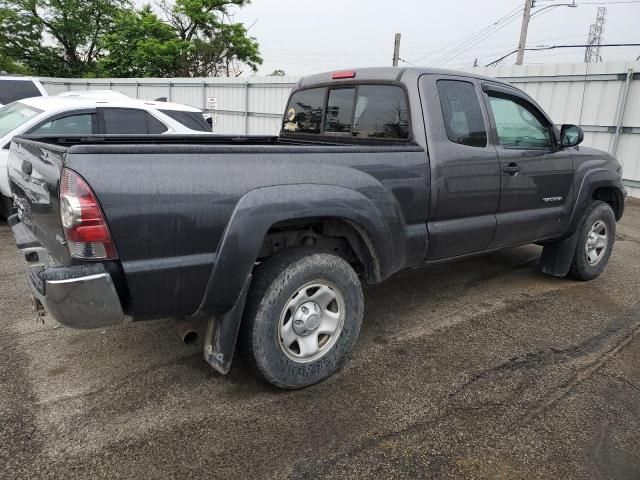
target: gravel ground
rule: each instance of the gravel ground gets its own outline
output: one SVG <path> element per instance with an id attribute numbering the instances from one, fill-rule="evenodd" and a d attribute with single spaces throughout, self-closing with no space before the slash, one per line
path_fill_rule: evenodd
<path id="1" fill-rule="evenodd" d="M 563 478 L 640 479 L 640 202 L 631 202 L 619 227 L 615 252 L 605 273 L 592 283 L 581 283 L 548 277 L 537 271 L 540 247 L 528 246 L 439 267 L 408 271 L 366 291 L 366 308 L 362 334 L 352 358 L 341 372 L 325 382 L 302 391 L 282 392 L 254 380 L 239 357 L 226 378 L 206 366 L 199 348 L 180 344 L 169 320 L 90 331 L 73 331 L 48 320 L 39 326 L 29 306 L 23 262 L 4 223 L 0 227 L 0 479 L 51 478 L 230 478 L 480 478 Z"/>

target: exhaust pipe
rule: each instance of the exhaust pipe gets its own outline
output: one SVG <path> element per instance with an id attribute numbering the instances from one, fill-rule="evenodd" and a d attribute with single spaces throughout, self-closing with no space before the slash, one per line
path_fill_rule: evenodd
<path id="1" fill-rule="evenodd" d="M 194 327 L 193 322 L 185 321 L 177 321 L 176 326 L 177 334 L 184 344 L 188 345 L 192 345 L 196 343 L 198 339 L 198 334 Z"/>

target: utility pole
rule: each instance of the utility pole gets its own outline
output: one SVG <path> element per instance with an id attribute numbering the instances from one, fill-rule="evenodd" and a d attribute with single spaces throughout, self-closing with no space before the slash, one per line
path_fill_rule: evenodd
<path id="1" fill-rule="evenodd" d="M 393 67 L 397 67 L 399 63 L 400 53 L 400 48 L 401 34 L 396 32 L 395 37 L 394 44 L 393 63 Z"/>
<path id="2" fill-rule="evenodd" d="M 528 28 L 531 15 L 531 10 L 533 6 L 534 0 L 526 0 L 524 10 L 519 42 L 516 63 L 516 65 L 522 65 L 524 57 Z"/>

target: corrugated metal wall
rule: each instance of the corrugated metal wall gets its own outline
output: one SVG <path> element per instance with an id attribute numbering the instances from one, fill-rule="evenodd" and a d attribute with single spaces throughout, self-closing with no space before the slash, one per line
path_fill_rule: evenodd
<path id="1" fill-rule="evenodd" d="M 632 195 L 640 197 L 640 62 L 624 63 L 611 62 L 596 64 L 560 64 L 509 66 L 473 69 L 474 72 L 507 80 L 530 94 L 549 114 L 557 124 L 567 123 L 580 124 L 585 131 L 585 144 L 614 154 L 623 162 L 625 179 Z M 49 93 L 55 94 L 70 90 L 113 89 L 135 98 L 153 99 L 163 97 L 175 102 L 191 105 L 212 112 L 215 119 L 214 132 L 224 134 L 277 134 L 287 98 L 298 77 L 253 77 L 249 78 L 212 78 L 200 79 L 184 78 L 162 79 L 65 79 L 43 78 L 42 82 Z"/>

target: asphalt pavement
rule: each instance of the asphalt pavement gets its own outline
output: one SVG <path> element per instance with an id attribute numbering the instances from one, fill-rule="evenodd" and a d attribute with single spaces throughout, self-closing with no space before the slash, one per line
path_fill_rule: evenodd
<path id="1" fill-rule="evenodd" d="M 599 280 L 583 283 L 541 275 L 537 267 L 541 247 L 527 246 L 446 265 L 402 272 L 385 283 L 366 289 L 366 308 L 361 336 L 352 358 L 339 373 L 321 384 L 299 391 L 280 391 L 255 379 L 238 356 L 228 376 L 219 375 L 204 362 L 201 348 L 180 344 L 171 321 L 148 322 L 90 331 L 69 330 L 47 317 L 44 325 L 37 324 L 29 302 L 23 263 L 5 223 L 0 225 L 0 479 L 75 478 L 303 479 L 320 478 L 369 479 L 415 478 L 540 479 L 640 479 L 640 202 L 631 202 L 618 229 L 618 236 L 611 262 Z"/>

